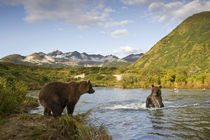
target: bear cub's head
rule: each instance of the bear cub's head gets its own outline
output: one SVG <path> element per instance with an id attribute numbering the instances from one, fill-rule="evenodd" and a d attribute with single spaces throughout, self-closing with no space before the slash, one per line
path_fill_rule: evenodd
<path id="1" fill-rule="evenodd" d="M 92 85 L 89 79 L 87 82 L 87 93 L 92 94 L 96 91 L 92 88 Z"/>
<path id="2" fill-rule="evenodd" d="M 156 87 L 153 85 L 152 86 L 152 95 L 157 96 L 161 96 L 161 90 L 162 86 Z"/>

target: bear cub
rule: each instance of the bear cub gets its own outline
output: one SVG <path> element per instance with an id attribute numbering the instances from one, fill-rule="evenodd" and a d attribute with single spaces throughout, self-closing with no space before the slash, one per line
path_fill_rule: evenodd
<path id="1" fill-rule="evenodd" d="M 51 111 L 54 117 L 56 117 L 61 115 L 65 107 L 67 106 L 67 112 L 72 115 L 76 104 L 78 101 L 81 95 L 82 95 L 85 93 L 93 94 L 95 91 L 92 87 L 92 85 L 90 81 L 88 80 L 89 81 L 71 82 L 67 83 L 61 82 L 53 82 L 46 85 L 40 90 L 39 97 L 40 104 L 44 107 L 44 115 L 51 115 Z"/>

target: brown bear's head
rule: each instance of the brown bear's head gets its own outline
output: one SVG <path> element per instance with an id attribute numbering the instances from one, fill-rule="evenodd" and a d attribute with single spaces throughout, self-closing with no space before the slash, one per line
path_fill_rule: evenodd
<path id="1" fill-rule="evenodd" d="M 82 94 L 87 93 L 91 94 L 95 92 L 95 91 L 92 87 L 92 85 L 90 81 L 90 80 L 86 81 L 80 81 L 79 84 L 79 89 L 80 89 Z"/>
<path id="2" fill-rule="evenodd" d="M 92 94 L 96 91 L 92 88 L 92 85 L 89 79 L 87 82 L 87 93 Z"/>
<path id="3" fill-rule="evenodd" d="M 161 96 L 161 90 L 162 86 L 156 87 L 153 85 L 152 86 L 152 95 L 157 96 Z"/>

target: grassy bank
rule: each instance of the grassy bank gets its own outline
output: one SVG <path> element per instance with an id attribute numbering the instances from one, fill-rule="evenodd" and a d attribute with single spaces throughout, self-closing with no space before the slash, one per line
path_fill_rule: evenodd
<path id="1" fill-rule="evenodd" d="M 66 139 L 75 140 L 90 140 L 94 139 L 101 140 L 111 140 L 112 138 L 108 133 L 106 129 L 102 126 L 98 128 L 91 124 L 87 122 L 86 118 L 87 118 L 88 113 L 80 114 L 74 116 L 70 116 L 66 115 L 59 117 L 56 118 L 39 115 L 23 113 L 19 114 L 16 114 L 0 120 L 0 133 L 1 139 L 5 139 L 28 140 L 28 139 L 33 140 L 52 140 L 57 139 L 68 140 Z"/>
<path id="2" fill-rule="evenodd" d="M 65 115 L 55 118 L 51 116 L 46 116 L 35 114 L 28 114 L 27 112 L 32 109 L 38 106 L 38 100 L 30 97 L 26 97 L 19 105 L 13 107 L 13 109 L 9 111 L 9 113 L 0 114 L 0 139 L 3 140 L 11 139 L 20 140 L 49 140 L 60 139 L 65 140 L 69 139 L 74 140 L 90 140 L 94 139 L 101 140 L 113 140 L 104 126 L 96 127 L 87 119 L 90 112 L 79 114 L 73 116 Z M 14 101 L 10 99 L 8 105 Z M 2 106 L 0 112 L 6 111 L 4 108 L 2 111 Z M 4 99 L 7 100 L 6 96 Z"/>

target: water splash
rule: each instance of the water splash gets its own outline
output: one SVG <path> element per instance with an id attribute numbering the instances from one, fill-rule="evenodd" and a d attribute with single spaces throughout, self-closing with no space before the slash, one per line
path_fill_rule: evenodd
<path id="1" fill-rule="evenodd" d="M 116 110 L 126 109 L 133 110 L 146 109 L 146 103 L 130 103 L 132 104 L 127 104 L 123 105 L 117 104 L 112 106 L 108 106 L 103 109 Z"/>
<path id="2" fill-rule="evenodd" d="M 197 103 L 193 103 L 195 104 L 191 104 L 177 105 L 170 105 L 164 108 L 181 108 L 195 106 L 199 106 L 201 104 Z"/>

